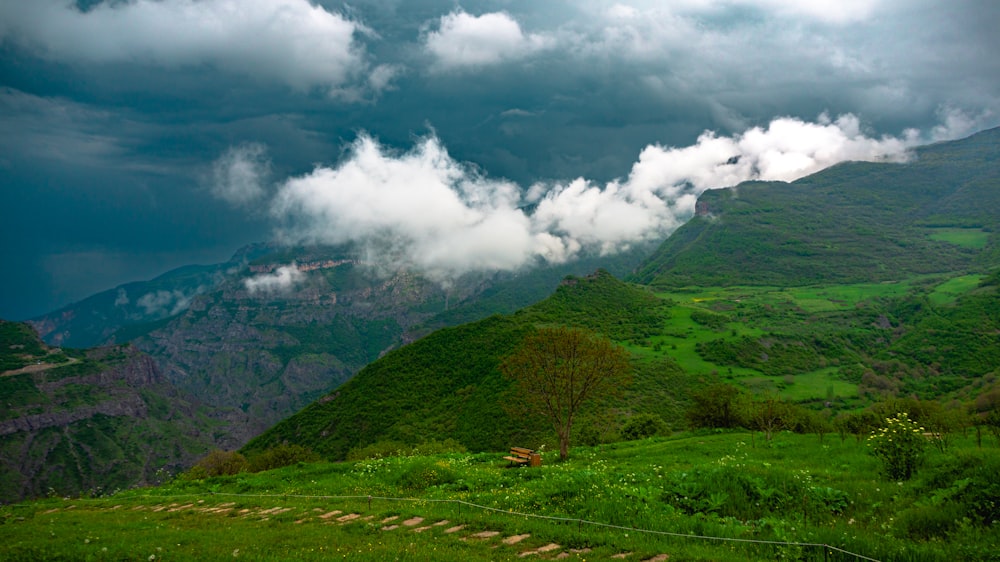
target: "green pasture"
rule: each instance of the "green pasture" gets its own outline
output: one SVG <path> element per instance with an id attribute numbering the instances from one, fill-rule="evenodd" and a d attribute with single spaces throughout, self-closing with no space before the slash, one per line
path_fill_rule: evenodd
<path id="1" fill-rule="evenodd" d="M 966 248 L 978 250 L 984 249 L 987 246 L 991 233 L 975 228 L 935 228 L 928 231 L 927 237 L 932 240 L 945 242 Z"/>
<path id="2" fill-rule="evenodd" d="M 723 367 L 704 360 L 696 351 L 697 344 L 722 337 L 758 336 L 762 334 L 760 329 L 751 324 L 736 322 L 727 322 L 720 328 L 711 328 L 694 321 L 691 314 L 698 310 L 708 310 L 706 306 L 681 304 L 668 309 L 664 317 L 664 328 L 660 334 L 653 336 L 643 345 L 626 345 L 632 352 L 642 356 L 661 354 L 669 355 L 673 359 L 686 371 L 693 374 L 716 372 L 727 376 L 751 375 L 757 372 L 749 369 Z M 695 302 L 707 302 L 699 299 Z"/>
<path id="3" fill-rule="evenodd" d="M 940 306 L 948 305 L 953 303 L 961 296 L 976 288 L 983 279 L 984 275 L 966 275 L 952 278 L 936 286 L 929 295 L 929 300 L 934 304 Z"/>
<path id="4" fill-rule="evenodd" d="M 633 342 L 629 348 L 640 357 L 658 354 L 670 355 L 685 372 L 695 375 L 715 375 L 755 392 L 769 392 L 794 402 L 832 399 L 851 400 L 858 398 L 858 385 L 845 380 L 838 365 L 857 361 L 850 353 L 878 353 L 878 347 L 844 347 L 843 341 L 869 341 L 872 346 L 875 336 L 868 340 L 859 339 L 877 323 L 873 312 L 866 318 L 864 310 L 889 310 L 893 303 L 925 296 L 933 306 L 951 306 L 963 295 L 973 294 L 985 277 L 977 273 L 950 277 L 926 275 L 895 282 L 796 287 L 687 287 L 656 293 L 659 297 L 674 302 L 673 306 L 666 309 L 661 332 L 641 343 Z M 745 338 L 763 342 L 771 341 L 820 346 L 797 359 L 786 355 L 784 366 L 779 365 L 780 358 L 771 357 L 767 363 L 756 362 L 744 350 L 750 349 Z M 699 346 L 712 343 L 715 350 L 723 349 L 717 342 L 730 342 L 728 354 L 710 356 L 699 352 Z"/>
<path id="5" fill-rule="evenodd" d="M 787 377 L 769 377 L 761 376 L 740 378 L 739 383 L 753 391 L 773 392 L 783 399 L 794 402 L 814 400 L 839 400 L 856 398 L 858 394 L 858 385 L 845 381 L 838 377 L 835 367 L 820 370 Z"/>
<path id="6" fill-rule="evenodd" d="M 887 298 L 903 296 L 912 289 L 912 281 L 871 283 L 819 286 L 791 287 L 692 287 L 666 292 L 658 292 L 658 296 L 671 299 L 683 304 L 689 304 L 714 309 L 732 308 L 754 304 L 774 306 L 789 306 L 811 313 L 850 309 L 864 301 L 876 298 Z"/>

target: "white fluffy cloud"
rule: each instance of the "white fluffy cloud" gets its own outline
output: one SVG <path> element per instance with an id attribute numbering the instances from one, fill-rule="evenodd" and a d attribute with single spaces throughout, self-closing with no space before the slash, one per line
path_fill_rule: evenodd
<path id="1" fill-rule="evenodd" d="M 337 167 L 318 167 L 308 175 L 288 179 L 280 186 L 271 211 L 283 222 L 282 235 L 288 242 L 359 243 L 368 249 L 368 259 L 385 268 L 413 268 L 442 281 L 472 270 L 515 270 L 541 260 L 560 263 L 584 252 L 612 253 L 628 248 L 632 243 L 664 237 L 693 215 L 696 199 L 704 190 L 729 186 L 748 180 L 793 180 L 845 160 L 905 161 L 907 148 L 918 141 L 916 131 L 907 131 L 904 137 L 869 138 L 862 132 L 857 118 L 847 114 L 832 120 L 824 115 L 814 124 L 791 118 L 774 119 L 766 128 L 757 127 L 727 138 L 706 131 L 695 145 L 679 148 L 652 145 L 643 150 L 627 178 L 600 185 L 582 178 L 564 183 L 535 184 L 523 198 L 518 187 L 506 181 L 487 179 L 452 159 L 436 137 L 426 138 L 408 153 L 394 154 L 369 137 L 359 138 L 348 157 Z M 533 213 L 523 210 L 534 203 Z"/>
<path id="2" fill-rule="evenodd" d="M 188 294 L 180 290 L 171 290 L 173 291 L 160 290 L 148 293 L 139 298 L 136 302 L 137 306 L 141 307 L 147 315 L 156 315 L 171 316 L 180 313 L 187 309 L 193 298 L 202 292 L 203 288 L 200 287 L 192 293 Z"/>
<path id="3" fill-rule="evenodd" d="M 265 185 L 270 173 L 270 162 L 267 157 L 266 147 L 258 143 L 246 143 L 229 149 L 212 164 L 211 189 L 215 196 L 237 206 L 247 206 L 260 200 L 266 195 Z"/>
<path id="4" fill-rule="evenodd" d="M 960 108 L 952 106 L 939 107 L 938 116 L 942 122 L 931 130 L 931 140 L 938 141 L 954 140 L 966 136 L 995 124 L 996 117 L 991 110 L 984 110 L 977 114 L 970 114 Z"/>
<path id="5" fill-rule="evenodd" d="M 519 196 L 517 185 L 480 177 L 452 159 L 435 137 L 426 139 L 406 154 L 393 154 L 368 137 L 362 137 L 354 144 L 350 157 L 336 168 L 318 167 L 310 174 L 289 179 L 280 188 L 273 205 L 273 214 L 286 221 L 285 238 L 335 244 L 351 241 L 363 243 L 375 254 L 371 259 L 400 267 L 418 267 L 441 278 L 470 269 L 516 269 L 532 255 L 533 242 L 529 219 L 517 208 Z"/>
<path id="6" fill-rule="evenodd" d="M 30 2 L 0 3 L 0 39 L 11 39 L 37 51 L 41 56 L 60 61 L 104 63 L 135 62 L 170 67 L 210 64 L 229 72 L 281 81 L 297 90 L 323 89 L 336 94 L 357 80 L 368 68 L 363 47 L 356 40 L 358 34 L 369 33 L 363 25 L 304 0 L 134 0 L 123 2 L 105 1 L 82 12 L 72 0 L 34 0 Z"/>
<path id="7" fill-rule="evenodd" d="M 284 292 L 289 290 L 304 279 L 304 275 L 294 263 L 289 265 L 280 267 L 272 273 L 261 274 L 244 280 L 244 284 L 250 295 L 261 294 L 267 295 Z"/>
<path id="8" fill-rule="evenodd" d="M 424 48 L 434 59 L 435 69 L 442 70 L 481 67 L 523 58 L 554 45 L 554 39 L 546 35 L 525 33 L 518 22 L 509 15 L 502 12 L 487 13 L 480 16 L 473 16 L 461 10 L 457 10 L 440 18 L 437 29 L 424 35 Z"/>

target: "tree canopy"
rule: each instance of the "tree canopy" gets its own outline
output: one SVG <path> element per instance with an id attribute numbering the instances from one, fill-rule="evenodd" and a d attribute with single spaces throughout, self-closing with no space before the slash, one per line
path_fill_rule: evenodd
<path id="1" fill-rule="evenodd" d="M 561 459 L 567 459 L 574 416 L 588 400 L 606 398 L 617 394 L 631 379 L 631 367 L 627 351 L 598 334 L 577 328 L 555 327 L 542 327 L 528 334 L 518 348 L 504 360 L 501 366 L 502 372 L 514 381 L 519 393 L 518 406 L 549 419 L 559 438 Z"/>

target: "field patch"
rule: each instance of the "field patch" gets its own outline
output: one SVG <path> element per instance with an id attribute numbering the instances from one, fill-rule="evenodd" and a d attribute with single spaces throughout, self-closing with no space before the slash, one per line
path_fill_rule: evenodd
<path id="1" fill-rule="evenodd" d="M 948 280 L 935 287 L 928 297 L 932 304 L 940 306 L 952 304 L 961 296 L 976 288 L 983 279 L 983 275 L 967 275 L 956 277 Z"/>
<path id="2" fill-rule="evenodd" d="M 927 236 L 927 237 L 932 240 L 945 242 L 966 248 L 980 250 L 986 247 L 990 237 L 990 233 L 981 229 L 969 228 L 933 228 Z"/>

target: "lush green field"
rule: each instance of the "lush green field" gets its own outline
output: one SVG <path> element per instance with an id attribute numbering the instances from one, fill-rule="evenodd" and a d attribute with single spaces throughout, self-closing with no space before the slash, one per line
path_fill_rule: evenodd
<path id="1" fill-rule="evenodd" d="M 951 278 L 937 285 L 929 295 L 929 300 L 934 304 L 940 306 L 954 304 L 961 296 L 970 292 L 980 284 L 984 276 L 980 275 L 965 275 Z"/>
<path id="2" fill-rule="evenodd" d="M 990 233 L 981 229 L 969 228 L 936 228 L 931 230 L 927 237 L 932 240 L 943 241 L 960 246 L 975 249 L 984 249 L 988 244 L 990 237 Z"/>
<path id="3" fill-rule="evenodd" d="M 565 553 L 572 559 L 608 559 L 617 554 L 632 553 L 628 559 L 643 560 L 666 554 L 673 560 L 855 560 L 853 556 L 820 547 L 786 543 L 823 544 L 879 560 L 1000 560 L 1000 523 L 996 523 L 1000 490 L 1000 450 L 991 437 L 978 448 L 973 434 L 954 439 L 946 453 L 932 451 L 912 481 L 897 483 L 878 476 L 878 464 L 856 440 L 782 433 L 766 448 L 745 432 L 685 434 L 595 447 L 576 447 L 570 460 L 561 464 L 547 451 L 541 468 L 507 468 L 501 453 L 452 454 L 423 457 L 384 457 L 353 462 L 304 464 L 266 472 L 196 480 L 177 479 L 162 487 L 128 491 L 104 498 L 54 498 L 0 508 L 0 558 L 7 560 L 183 560 L 187 559 L 312 560 L 346 557 L 365 560 L 512 560 L 527 552 L 553 544 L 550 551 L 535 553 L 542 559 Z M 702 539 L 697 536 L 779 542 L 771 544 Z"/>

